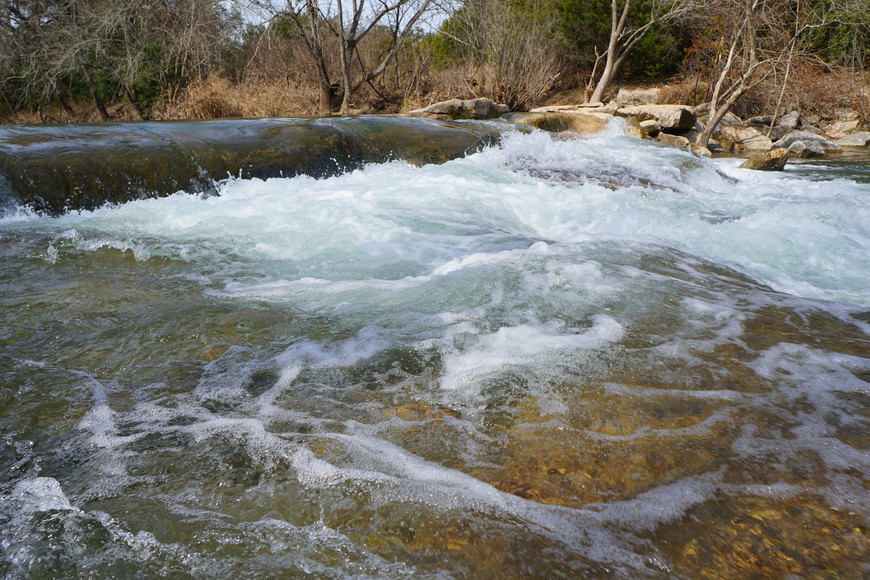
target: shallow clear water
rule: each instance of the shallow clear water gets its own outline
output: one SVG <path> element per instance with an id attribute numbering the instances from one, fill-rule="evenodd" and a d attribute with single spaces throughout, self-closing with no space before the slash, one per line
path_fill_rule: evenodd
<path id="1" fill-rule="evenodd" d="M 0 575 L 33 578 L 92 576 L 195 577 L 619 577 L 860 576 L 868 572 L 868 404 L 870 397 L 870 186 L 863 162 L 794 164 L 778 175 L 740 170 L 738 160 L 711 160 L 617 135 L 586 140 L 556 139 L 547 134 L 511 135 L 502 146 L 438 166 L 376 165 L 337 177 L 226 181 L 215 198 L 179 194 L 48 219 L 19 211 L 0 220 L 0 537 Z"/>

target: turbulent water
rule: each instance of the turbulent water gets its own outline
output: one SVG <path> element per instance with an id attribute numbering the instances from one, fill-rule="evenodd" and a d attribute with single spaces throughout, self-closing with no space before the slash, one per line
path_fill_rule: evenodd
<path id="1" fill-rule="evenodd" d="M 176 195 L 52 217 L 11 210 L 0 222 L 0 574 L 10 578 L 103 577 L 522 578 L 533 577 L 859 577 L 870 573 L 870 455 L 870 173 L 861 161 L 794 163 L 781 173 L 749 172 L 734 159 L 704 160 L 685 152 L 623 137 L 612 133 L 587 140 L 508 132 L 501 145 L 442 165 L 377 164 L 330 178 L 234 179 L 218 184 L 219 196 Z"/>

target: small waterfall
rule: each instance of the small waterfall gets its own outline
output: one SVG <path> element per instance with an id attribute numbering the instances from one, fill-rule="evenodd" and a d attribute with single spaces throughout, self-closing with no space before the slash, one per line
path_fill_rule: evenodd
<path id="1" fill-rule="evenodd" d="M 180 191 L 201 193 L 214 191 L 214 182 L 230 177 L 259 179 L 305 175 L 320 178 L 335 175 L 369 164 L 399 159 L 413 164 L 442 163 L 496 142 L 499 133 L 490 126 L 452 123 L 428 119 L 392 117 L 359 117 L 338 119 L 279 119 L 87 124 L 0 127 L 0 208 L 21 205 L 54 215 L 70 210 L 90 210 L 102 205 L 171 194 Z"/>

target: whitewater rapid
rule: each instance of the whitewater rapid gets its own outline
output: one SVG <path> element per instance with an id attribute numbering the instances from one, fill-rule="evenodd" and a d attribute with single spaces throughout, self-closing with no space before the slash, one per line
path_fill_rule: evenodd
<path id="1" fill-rule="evenodd" d="M 375 164 L 332 178 L 227 179 L 216 185 L 217 195 L 178 194 L 48 217 L 21 208 L 0 218 L 2 415 L 0 572 L 12 575 L 106 573 L 203 577 L 258 574 L 309 577 L 429 577 L 534 576 L 697 577 L 713 570 L 742 575 L 758 560 L 761 572 L 805 574 L 816 569 L 811 551 L 823 543 L 832 559 L 820 567 L 857 575 L 867 554 L 867 417 L 870 364 L 870 180 L 859 163 L 797 162 L 778 174 L 739 169 L 739 159 L 709 159 L 621 135 L 618 124 L 606 135 L 583 139 L 506 131 L 501 145 L 439 165 Z M 808 519 L 833 530 L 822 537 L 801 524 Z M 773 538 L 766 548 L 739 543 L 755 536 Z M 779 549 L 796 563 L 783 567 Z"/>

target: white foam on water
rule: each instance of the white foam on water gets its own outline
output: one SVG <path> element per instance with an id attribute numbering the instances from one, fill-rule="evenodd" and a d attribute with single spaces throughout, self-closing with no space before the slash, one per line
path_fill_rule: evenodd
<path id="1" fill-rule="evenodd" d="M 64 493 L 58 481 L 50 477 L 36 477 L 36 478 L 21 480 L 17 482 L 11 494 L 6 499 L 17 503 L 19 510 L 23 512 L 42 512 L 52 510 L 75 510 Z"/>
<path id="2" fill-rule="evenodd" d="M 452 353 L 445 357 L 441 384 L 442 388 L 450 390 L 476 390 L 485 375 L 518 366 L 534 364 L 538 368 L 550 366 L 544 360 L 551 361 L 555 364 L 576 355 L 576 351 L 598 348 L 614 342 L 622 336 L 623 328 L 617 321 L 606 315 L 599 315 L 594 318 L 592 327 L 586 330 L 570 329 L 556 321 L 535 325 L 528 324 L 514 327 L 504 327 L 491 334 L 479 336 L 472 346 L 463 351 Z"/>
<path id="3" fill-rule="evenodd" d="M 559 243 L 614 239 L 654 240 L 742 270 L 782 291 L 813 298 L 826 298 L 870 305 L 870 208 L 862 201 L 870 186 L 842 179 L 829 182 L 813 181 L 794 173 L 771 174 L 737 169 L 735 160 L 704 160 L 686 152 L 623 137 L 606 136 L 580 140 L 554 139 L 544 132 L 510 134 L 501 146 L 438 166 L 414 167 L 398 162 L 372 166 L 323 181 L 304 177 L 263 180 L 229 180 L 219 185 L 220 195 L 207 198 L 183 194 L 68 214 L 50 221 L 53 227 L 77 230 L 79 249 L 111 248 L 132 252 L 139 261 L 158 255 L 205 259 L 215 250 L 227 260 L 223 265 L 266 274 L 265 284 L 302 280 L 393 279 L 431 274 L 477 254 L 497 254 L 491 250 L 501 241 L 546 240 Z M 571 183 L 571 172 L 591 177 Z M 548 172 L 564 178 L 547 179 Z"/>
<path id="4" fill-rule="evenodd" d="M 372 498 L 362 511 L 399 503 L 439 516 L 459 513 L 505 521 L 599 561 L 647 571 L 647 550 L 630 534 L 679 520 L 694 506 L 723 494 L 797 495 L 801 485 L 728 486 L 719 472 L 684 478 L 628 500 L 573 509 L 540 504 L 501 491 L 471 475 L 423 459 L 385 439 L 392 404 L 413 399 L 423 406 L 456 405 L 464 417 L 444 419 L 470 437 L 478 433 L 475 417 L 490 389 L 513 387 L 535 398 L 543 415 L 564 416 L 566 403 L 546 386 L 597 372 L 622 340 L 650 339 L 633 350 L 678 368 L 699 363 L 698 353 L 740 341 L 747 318 L 774 301 L 769 292 L 727 272 L 727 266 L 785 293 L 847 302 L 860 306 L 777 298 L 783 308 L 811 305 L 867 331 L 868 325 L 850 317 L 870 304 L 870 221 L 866 201 L 868 186 L 852 181 L 816 182 L 790 172 L 777 175 L 740 171 L 735 160 L 703 160 L 684 152 L 616 136 L 612 133 L 591 139 L 559 140 L 540 132 L 511 135 L 502 146 L 438 166 L 378 165 L 329 179 L 226 180 L 213 198 L 180 194 L 48 219 L 28 215 L 0 218 L 0 233 L 37 231 L 39 259 L 64 268 L 68 253 L 130 252 L 140 263 L 158 258 L 185 262 L 186 275 L 201 282 L 208 300 L 242 308 L 267 307 L 293 314 L 274 344 L 255 344 L 257 337 L 229 334 L 234 346 L 203 367 L 191 390 L 133 404 L 133 411 L 118 411 L 102 383 L 92 381 L 93 404 L 79 421 L 89 476 L 127 494 L 129 458 L 146 465 L 166 447 L 198 465 L 204 475 L 260 468 L 261 479 L 224 503 L 217 483 L 157 472 L 140 476 L 171 481 L 150 499 L 204 522 L 238 518 L 227 514 L 249 494 L 273 488 L 280 493 L 323 492 L 323 499 L 351 484 Z M 763 392 L 738 392 L 704 384 L 697 390 L 603 383 L 605 393 L 645 399 L 697 399 L 723 405 L 696 424 L 682 429 L 641 428 L 629 435 L 586 434 L 617 443 L 638 438 L 706 436 L 743 412 L 766 411 L 794 423 L 787 434 L 763 437 L 746 427 L 729 451 L 745 459 L 776 460 L 779 467 L 809 451 L 821 457 L 828 481 L 819 488 L 831 504 L 868 512 L 866 493 L 849 470 L 870 471 L 866 453 L 838 439 L 839 428 L 863 426 L 854 398 L 867 394 L 868 359 L 783 343 L 768 349 L 746 366 L 764 382 Z M 373 385 L 373 392 L 341 381 L 397 345 L 413 353 L 435 352 L 426 384 Z M 56 479 L 19 480 L 11 495 L 34 509 L 73 509 Z M 321 523 L 299 531 L 295 538 L 314 538 L 358 556 L 365 547 Z M 263 367 L 275 372 L 262 391 L 247 392 L 246 382 Z M 123 541 L 164 553 L 167 548 L 137 534 Z M 244 457 L 236 465 L 221 455 L 226 444 Z M 290 531 L 290 524 L 260 523 L 256 530 Z M 376 557 L 367 573 L 388 568 Z M 297 432 L 279 422 L 305 426 Z M 253 532 L 239 523 L 238 535 Z"/>

